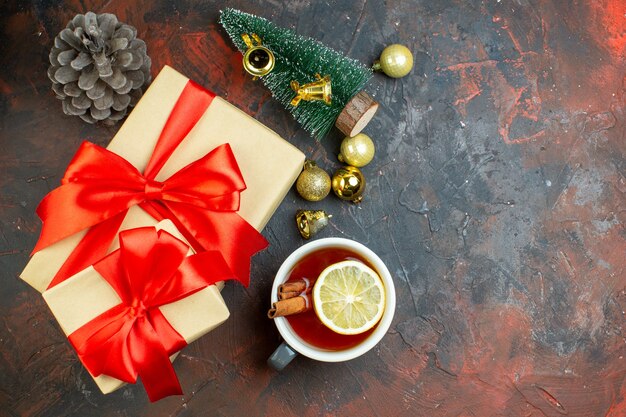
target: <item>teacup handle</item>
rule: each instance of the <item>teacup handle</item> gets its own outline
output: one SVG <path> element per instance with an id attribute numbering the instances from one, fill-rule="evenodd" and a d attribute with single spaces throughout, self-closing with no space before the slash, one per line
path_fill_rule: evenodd
<path id="1" fill-rule="evenodd" d="M 294 350 L 286 343 L 283 341 L 268 359 L 267 362 L 270 367 L 278 371 L 282 370 L 299 354 Z"/>

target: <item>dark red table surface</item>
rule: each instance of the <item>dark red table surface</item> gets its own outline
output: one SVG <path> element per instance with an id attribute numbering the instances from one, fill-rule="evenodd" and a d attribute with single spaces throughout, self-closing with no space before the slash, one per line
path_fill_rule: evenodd
<path id="1" fill-rule="evenodd" d="M 264 1 L 4 1 L 0 6 L 0 410 L 2 416 L 600 416 L 626 416 L 626 228 L 625 90 L 626 4 L 619 0 L 360 1 L 294 2 Z M 254 258 L 250 288 L 227 284 L 223 293 L 232 315 L 224 325 L 185 348 L 174 364 L 186 394 L 150 404 L 140 383 L 103 396 L 77 358 L 39 294 L 18 278 L 38 237 L 40 222 L 33 211 L 42 197 L 56 186 L 81 140 L 88 139 L 105 146 L 119 127 L 92 126 L 63 114 L 46 75 L 48 53 L 55 36 L 77 12 L 111 12 L 137 28 L 153 60 L 152 75 L 167 63 L 224 97 L 270 127 L 330 172 L 340 165 L 336 158 L 342 135 L 337 130 L 320 143 L 310 138 L 259 82 L 253 82 L 240 66 L 241 57 L 217 22 L 219 9 L 228 6 L 238 7 L 315 38 L 353 58 L 370 64 L 388 43 L 405 43 L 415 54 L 415 68 L 409 76 L 398 81 L 377 74 L 366 88 L 382 105 L 366 131 L 377 143 L 376 159 L 363 170 L 369 183 L 365 199 L 359 207 L 332 198 L 310 204 L 291 191 L 263 232 L 272 246 Z M 297 208 L 322 208 L 334 214 L 332 224 L 317 237 L 342 236 L 365 243 L 385 260 L 394 277 L 398 300 L 393 324 L 383 341 L 363 357 L 341 364 L 318 363 L 300 356 L 280 374 L 267 368 L 265 360 L 281 340 L 272 322 L 265 317 L 273 275 L 288 254 L 304 243 L 291 220 Z"/>

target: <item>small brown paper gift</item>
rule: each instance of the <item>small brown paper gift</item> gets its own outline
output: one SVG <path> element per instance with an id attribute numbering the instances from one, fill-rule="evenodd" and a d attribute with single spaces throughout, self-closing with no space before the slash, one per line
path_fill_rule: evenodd
<path id="1" fill-rule="evenodd" d="M 118 295 L 106 280 L 91 266 L 44 292 L 43 296 L 64 332 L 68 336 L 81 327 L 96 317 L 119 304 L 121 300 Z M 215 285 L 211 285 L 187 297 L 159 308 L 167 320 L 178 333 L 183 337 L 188 344 L 217 327 L 229 317 L 229 312 L 218 289 Z M 101 375 L 93 379 L 104 394 L 110 393 L 122 386 L 124 382 L 106 375 Z M 164 230 L 180 240 L 185 241 L 183 237 L 171 221 L 165 220 L 155 225 L 158 230 Z M 144 211 L 132 216 L 140 220 L 144 216 L 145 223 L 149 223 L 151 218 Z M 194 252 L 190 249 L 188 256 Z M 177 355 L 172 355 L 171 360 Z"/>
<path id="2" fill-rule="evenodd" d="M 297 149 L 268 128 L 219 97 L 215 97 L 206 111 L 188 135 L 176 149 L 160 171 L 155 180 L 161 181 L 225 142 L 230 144 L 248 189 L 241 194 L 241 202 L 238 214 L 260 232 L 288 191 L 301 170 L 305 156 Z M 111 142 L 107 149 L 123 157 L 143 173 L 161 132 L 176 102 L 189 80 L 171 68 L 165 66 Z M 57 272 L 85 234 L 86 230 L 68 237 L 34 254 L 32 258 L 22 273 L 20 277 L 42 293 L 47 288 Z M 135 206 L 127 215 L 122 228 L 135 227 L 133 218 L 140 209 Z"/>

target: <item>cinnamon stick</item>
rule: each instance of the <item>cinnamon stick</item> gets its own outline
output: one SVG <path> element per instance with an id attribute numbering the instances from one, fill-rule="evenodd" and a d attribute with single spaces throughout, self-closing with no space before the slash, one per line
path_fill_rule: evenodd
<path id="1" fill-rule="evenodd" d="M 268 312 L 268 317 L 272 319 L 276 317 L 286 316 L 301 313 L 307 311 L 311 308 L 311 304 L 310 299 L 308 295 L 300 295 L 298 296 L 278 301 L 272 304 L 272 308 Z"/>
<path id="2" fill-rule="evenodd" d="M 292 298 L 299 296 L 302 293 L 300 292 L 294 291 L 292 292 L 279 292 L 278 295 L 278 299 L 281 300 Z"/>
<path id="3" fill-rule="evenodd" d="M 279 286 L 278 291 L 279 293 L 283 293 L 296 292 L 297 294 L 310 292 L 311 287 L 310 282 L 307 278 L 303 278 L 298 280 L 285 282 Z"/>

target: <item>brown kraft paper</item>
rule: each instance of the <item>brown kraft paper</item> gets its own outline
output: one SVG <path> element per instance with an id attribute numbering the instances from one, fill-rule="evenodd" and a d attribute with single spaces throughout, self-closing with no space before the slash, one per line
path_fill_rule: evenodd
<path id="1" fill-rule="evenodd" d="M 181 168 L 201 157 L 222 143 L 230 143 L 247 186 L 241 196 L 240 215 L 259 231 L 263 229 L 301 171 L 304 160 L 303 153 L 265 126 L 220 97 L 215 97 L 207 110 L 197 124 L 174 152 L 157 177 L 157 181 L 163 181 Z M 125 158 L 141 172 L 145 169 L 161 131 L 170 113 L 187 82 L 187 78 L 170 67 L 165 66 L 106 148 Z M 82 231 L 35 253 L 21 275 L 22 279 L 41 292 L 45 290 L 56 273 L 87 231 Z M 134 226 L 137 222 L 133 217 L 143 210 L 136 207 L 128 213 L 121 230 Z"/>
<path id="2" fill-rule="evenodd" d="M 91 266 L 46 291 L 42 295 L 59 323 L 62 329 L 67 336 L 91 320 L 120 303 L 121 300 L 109 283 Z M 217 327 L 229 317 L 229 312 L 217 286 L 212 285 L 181 300 L 160 307 L 161 312 L 188 344 Z M 105 395 L 123 386 L 124 382 L 106 375 L 94 377 L 95 382 Z M 156 228 L 165 230 L 180 240 L 186 241 L 171 221 L 165 220 L 156 224 Z M 190 249 L 188 256 L 194 252 Z M 149 217 L 146 213 L 142 211 L 144 216 Z M 175 359 L 176 354 L 170 358 Z"/>

